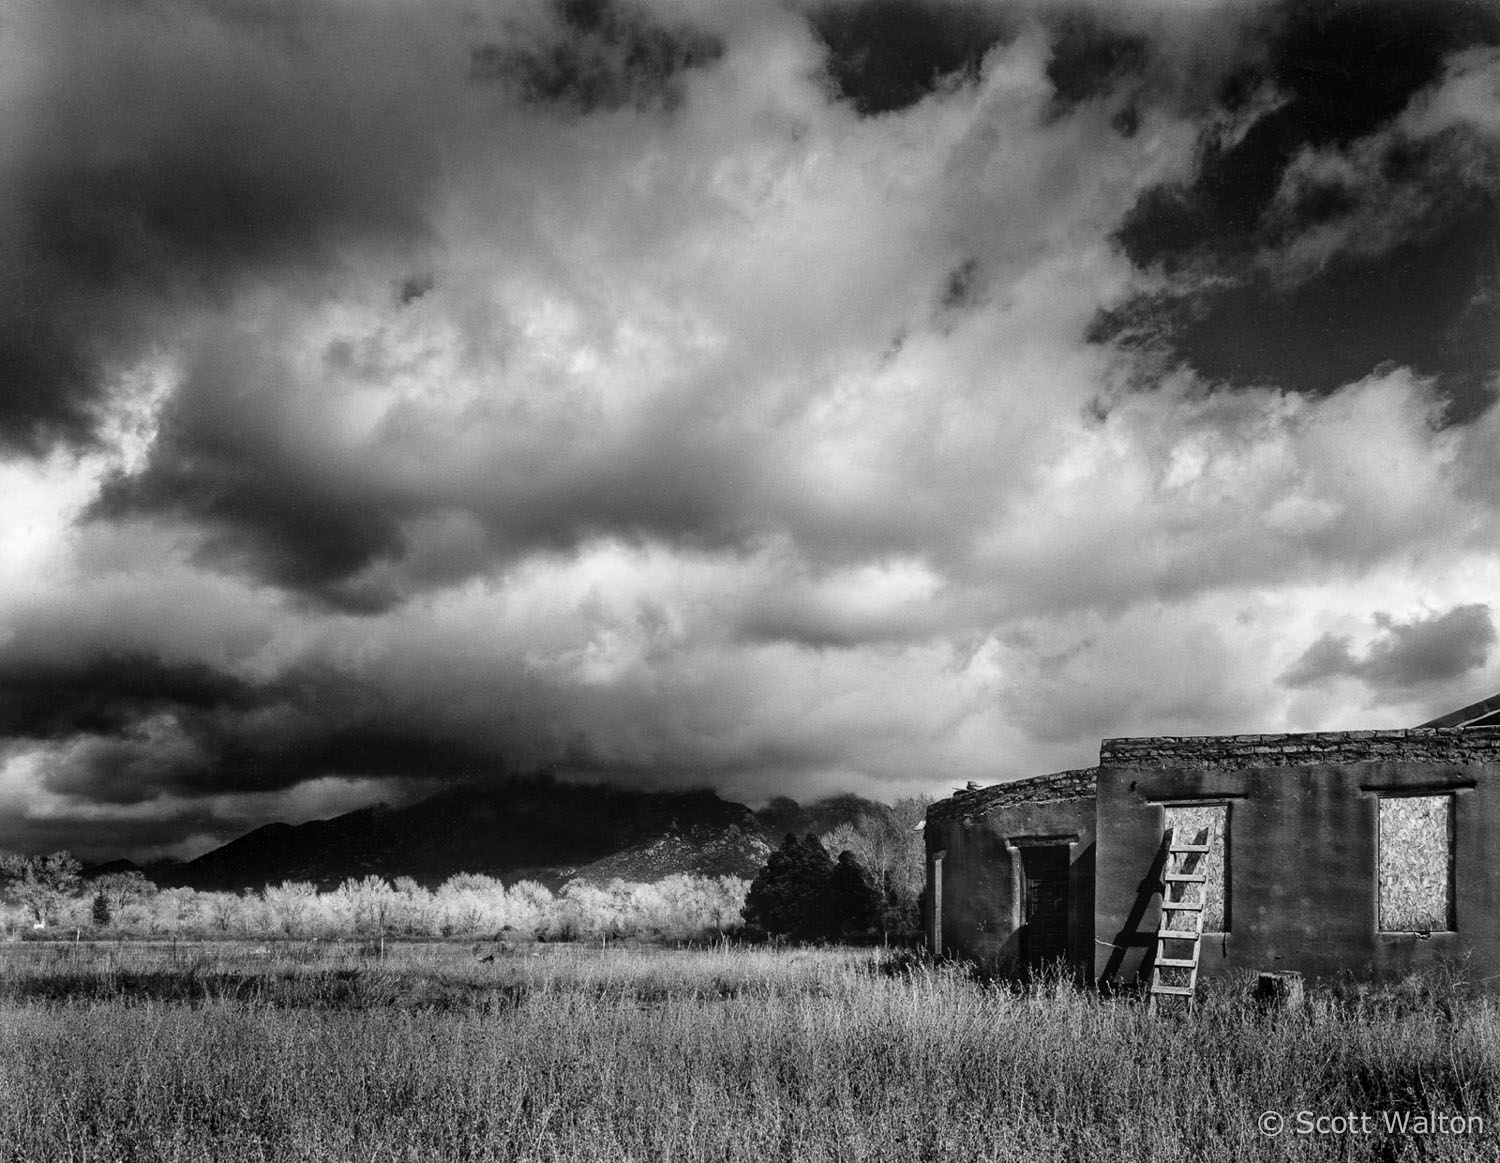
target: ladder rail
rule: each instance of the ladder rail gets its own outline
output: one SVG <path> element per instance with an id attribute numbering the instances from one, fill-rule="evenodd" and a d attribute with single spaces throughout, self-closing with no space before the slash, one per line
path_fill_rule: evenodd
<path id="1" fill-rule="evenodd" d="M 1180 842 L 1170 831 L 1164 838 L 1166 848 L 1165 865 L 1161 878 L 1161 903 L 1148 996 L 1148 1009 L 1154 1013 L 1160 998 L 1176 998 L 1194 1006 L 1208 891 L 1208 862 L 1211 854 L 1212 838 L 1208 829 L 1203 827 L 1191 842 Z M 1191 943 L 1190 952 L 1185 956 L 1168 956 L 1166 946 L 1170 943 Z M 1186 975 L 1186 983 L 1165 980 L 1164 970 Z M 1172 885 L 1182 885 L 1184 895 L 1174 900 L 1170 896 Z M 1189 886 L 1197 888 L 1196 900 L 1185 896 Z M 1192 872 L 1185 869 L 1189 863 L 1194 865 Z"/>

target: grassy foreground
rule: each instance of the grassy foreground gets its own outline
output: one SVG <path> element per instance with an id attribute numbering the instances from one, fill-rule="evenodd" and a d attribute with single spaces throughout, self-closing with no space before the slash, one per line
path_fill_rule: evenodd
<path id="1" fill-rule="evenodd" d="M 1060 985 L 1022 993 L 978 984 L 956 969 L 903 969 L 870 952 L 540 948 L 477 962 L 468 946 L 401 946 L 377 963 L 352 946 L 340 948 L 98 949 L 0 948 L 0 1159 L 20 1160 L 362 1160 L 1073 1160 L 1490 1159 L 1500 1156 L 1500 1015 L 1493 1003 L 1416 989 L 1315 999 L 1303 1017 L 1255 1019 L 1228 989 L 1208 997 L 1195 1015 L 1150 1018 L 1136 1002 L 1102 999 Z M 1477 1117 L 1463 1132 L 1385 1133 L 1382 1111 Z M 1297 1111 L 1319 1116 L 1370 1113 L 1377 1119 L 1369 1133 L 1295 1134 Z M 1267 1138 L 1256 1121 L 1268 1109 L 1288 1118 L 1284 1134 Z"/>

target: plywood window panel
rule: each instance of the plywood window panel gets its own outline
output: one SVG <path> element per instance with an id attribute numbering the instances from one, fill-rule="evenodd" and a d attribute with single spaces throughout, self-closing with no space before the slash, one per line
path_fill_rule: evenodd
<path id="1" fill-rule="evenodd" d="M 1200 856 L 1191 856 L 1183 860 L 1179 871 L 1205 873 L 1207 878 L 1204 886 L 1175 884 L 1168 887 L 1173 899 L 1196 899 L 1200 888 L 1205 892 L 1204 931 L 1226 933 L 1230 931 L 1229 898 L 1230 853 L 1228 839 L 1228 805 L 1214 804 L 1172 805 L 1165 808 L 1165 827 L 1179 842 L 1200 843 L 1206 840 L 1210 847 L 1206 862 Z"/>
<path id="2" fill-rule="evenodd" d="M 1426 796 L 1382 797 L 1379 801 L 1378 873 L 1379 927 L 1382 932 L 1417 932 L 1450 931 L 1453 927 L 1453 840 L 1452 797 L 1448 795 Z"/>

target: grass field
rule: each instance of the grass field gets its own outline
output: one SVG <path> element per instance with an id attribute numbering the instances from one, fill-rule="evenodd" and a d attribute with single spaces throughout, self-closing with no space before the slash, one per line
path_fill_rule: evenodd
<path id="1" fill-rule="evenodd" d="M 1257 1019 L 1228 988 L 1209 993 L 1195 1015 L 1149 1017 L 1135 1001 L 1102 999 L 1061 984 L 1025 992 L 981 984 L 957 969 L 905 964 L 881 952 L 630 949 L 539 945 L 480 963 L 467 945 L 394 945 L 378 960 L 359 946 L 0 946 L 0 1157 L 9 1160 L 414 1160 L 1053 1160 L 1494 1159 L 1500 1152 L 1500 1011 L 1448 987 L 1315 994 L 1305 1015 Z M 1384 1111 L 1471 1117 L 1463 1133 L 1387 1134 L 1379 1120 Z M 1374 1115 L 1370 1134 L 1295 1134 L 1296 1113 Z M 1289 1119 L 1281 1137 L 1264 1136 L 1256 1121 L 1268 1109 Z"/>

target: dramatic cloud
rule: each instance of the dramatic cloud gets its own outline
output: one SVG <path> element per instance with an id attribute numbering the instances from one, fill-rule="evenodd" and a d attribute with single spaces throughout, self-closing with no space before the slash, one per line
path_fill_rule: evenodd
<path id="1" fill-rule="evenodd" d="M 83 443 L 93 439 L 115 375 L 146 352 L 177 341 L 201 308 L 220 306 L 255 280 L 280 280 L 287 290 L 342 263 L 351 245 L 414 246 L 425 228 L 422 204 L 442 160 L 426 132 L 444 104 L 440 46 L 409 10 L 173 2 L 128 6 L 82 0 L 24 6 L 7 20 L 6 196 L 0 206 L 4 274 L 0 280 L 0 441 L 12 448 L 36 450 L 56 438 Z M 435 98 L 432 112 L 406 99 L 419 76 Z"/>
<path id="2" fill-rule="evenodd" d="M 504 4 L 60 0 L 9 15 L 0 44 L 0 497 L 0 847 L 75 847 L 94 856 L 197 851 L 258 823 L 410 798 L 447 781 L 537 770 L 651 786 L 710 784 L 735 797 L 928 791 L 1088 764 L 1101 736 L 1416 724 L 1500 687 L 1489 610 L 1500 576 L 1500 418 L 1496 415 L 1500 36 L 1489 5 L 1130 4 L 557 0 Z"/>
<path id="3" fill-rule="evenodd" d="M 1115 235 L 1135 265 L 1158 273 L 1159 281 L 1100 314 L 1093 336 L 1186 363 L 1209 379 L 1326 393 L 1391 361 L 1438 378 L 1454 420 L 1469 418 L 1493 399 L 1492 378 L 1500 366 L 1500 319 L 1492 292 L 1500 273 L 1494 247 L 1474 244 L 1500 233 L 1500 143 L 1493 126 L 1495 45 L 1500 44 L 1500 9 L 1461 1 L 1419 4 L 1291 5 L 1260 53 L 1223 78 L 1189 174 L 1146 189 Z"/>
<path id="4" fill-rule="evenodd" d="M 1338 677 L 1355 677 L 1378 689 L 1403 688 L 1455 679 L 1483 666 L 1497 637 L 1487 605 L 1477 603 L 1455 607 L 1446 613 L 1404 623 L 1396 622 L 1387 614 L 1376 614 L 1374 620 L 1381 633 L 1372 641 L 1362 657 L 1354 656 L 1351 637 L 1326 634 L 1316 641 L 1281 680 L 1291 687 L 1309 686 Z"/>
<path id="5" fill-rule="evenodd" d="M 874 115 L 904 110 L 944 87 L 965 80 L 974 81 L 985 53 L 1012 32 L 1012 21 L 1001 7 L 982 3 L 911 0 L 874 0 L 862 3 L 845 1 L 814 8 L 809 17 L 820 40 L 828 47 L 827 70 L 838 96 L 851 102 L 860 115 Z"/>
<path id="6" fill-rule="evenodd" d="M 563 105 L 584 113 L 633 106 L 640 110 L 675 107 L 683 97 L 678 75 L 688 69 L 701 68 L 717 60 L 724 50 L 720 39 L 686 25 L 674 28 L 658 22 L 648 10 L 609 0 L 565 0 L 555 7 L 556 27 L 536 43 L 519 45 L 486 44 L 473 49 L 471 75 L 476 80 L 512 82 L 528 102 Z"/>

